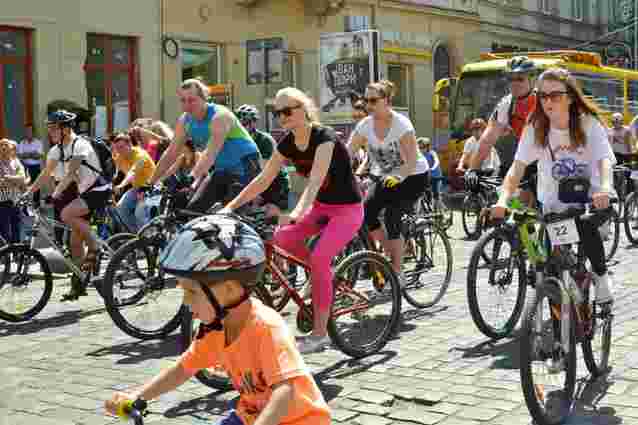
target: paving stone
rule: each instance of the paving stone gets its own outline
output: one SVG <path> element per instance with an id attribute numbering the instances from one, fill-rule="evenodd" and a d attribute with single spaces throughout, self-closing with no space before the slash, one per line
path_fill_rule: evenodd
<path id="1" fill-rule="evenodd" d="M 354 418 L 360 415 L 359 414 L 359 413 L 348 410 L 342 409 L 332 409 L 331 414 L 332 419 L 337 422 L 343 422 L 350 421 Z"/>
<path id="2" fill-rule="evenodd" d="M 390 425 L 392 422 L 392 420 L 379 416 L 365 415 L 361 415 L 351 419 L 351 425 Z"/>
<path id="3" fill-rule="evenodd" d="M 376 391 L 363 390 L 358 392 L 350 394 L 347 397 L 353 400 L 376 404 L 384 406 L 391 406 L 394 399 L 392 395 L 382 392 Z"/>
<path id="4" fill-rule="evenodd" d="M 389 418 L 394 419 L 406 421 L 413 422 L 426 425 L 437 424 L 447 417 L 442 414 L 435 413 L 429 412 L 425 412 L 417 408 L 413 407 L 411 408 L 401 408 L 392 412 L 388 416 Z"/>
<path id="5" fill-rule="evenodd" d="M 369 415 L 384 416 L 388 414 L 391 410 L 391 407 L 387 406 L 383 406 L 375 404 L 363 403 L 359 403 L 348 409 Z"/>
<path id="6" fill-rule="evenodd" d="M 501 413 L 499 410 L 473 406 L 471 407 L 466 407 L 456 412 L 454 415 L 465 419 L 477 420 L 482 421 L 488 421 L 496 417 Z"/>

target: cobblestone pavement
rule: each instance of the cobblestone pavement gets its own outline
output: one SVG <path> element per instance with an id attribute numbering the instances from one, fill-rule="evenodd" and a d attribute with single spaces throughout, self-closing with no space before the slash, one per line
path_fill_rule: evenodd
<path id="1" fill-rule="evenodd" d="M 332 407 L 334 423 L 375 425 L 408 424 L 472 425 L 476 424 L 505 425 L 530 424 L 530 419 L 519 384 L 518 344 L 514 338 L 491 342 L 476 330 L 469 316 L 465 289 L 466 267 L 473 242 L 463 241 L 459 214 L 451 232 L 454 257 L 453 281 L 443 300 L 432 309 L 414 310 L 404 302 L 401 333 L 380 354 L 356 362 L 334 350 L 306 357 L 323 392 Z M 57 301 L 64 287 L 57 285 L 50 303 L 35 321 L 21 324 L 0 323 L 0 425 L 99 425 L 119 423 L 117 419 L 105 416 L 101 404 L 113 391 L 142 383 L 174 360 L 178 354 L 180 342 L 176 334 L 163 341 L 137 341 L 125 335 L 114 326 L 95 291 L 76 304 L 62 304 Z M 628 247 L 623 235 L 613 270 L 616 287 L 616 318 L 613 330 L 613 370 L 609 377 L 588 383 L 583 364 L 579 365 L 578 404 L 569 424 L 638 424 L 638 359 L 635 348 L 638 344 L 638 312 L 633 306 L 638 300 L 638 276 L 634 270 L 635 248 Z M 177 425 L 210 423 L 225 412 L 237 394 L 215 392 L 192 379 L 174 393 L 162 397 L 152 404 L 147 422 L 156 425 Z"/>

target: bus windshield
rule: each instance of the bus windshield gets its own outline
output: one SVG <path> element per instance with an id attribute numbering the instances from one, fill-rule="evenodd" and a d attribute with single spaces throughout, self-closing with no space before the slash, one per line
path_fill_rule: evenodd
<path id="1" fill-rule="evenodd" d="M 457 86 L 457 94 L 452 113 L 450 123 L 451 137 L 457 139 L 462 139 L 469 136 L 469 125 L 472 119 L 481 117 L 487 121 L 500 99 L 508 93 L 509 89 L 508 81 L 500 71 L 490 71 L 492 72 L 469 73 L 463 74 Z"/>

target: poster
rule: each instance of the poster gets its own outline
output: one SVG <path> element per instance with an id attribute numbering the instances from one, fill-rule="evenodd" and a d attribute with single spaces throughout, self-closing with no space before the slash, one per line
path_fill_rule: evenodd
<path id="1" fill-rule="evenodd" d="M 320 56 L 319 60 L 320 72 L 320 96 L 319 100 L 322 120 L 327 123 L 351 123 L 352 106 L 351 101 L 353 97 L 363 97 L 366 86 L 371 82 L 378 80 L 378 57 L 379 35 L 378 31 L 360 31 L 354 32 L 321 34 L 320 40 Z"/>
<path id="2" fill-rule="evenodd" d="M 284 44 L 282 38 L 268 38 L 270 39 L 249 40 L 246 42 L 247 66 L 247 84 L 281 83 L 283 80 L 283 70 Z"/>

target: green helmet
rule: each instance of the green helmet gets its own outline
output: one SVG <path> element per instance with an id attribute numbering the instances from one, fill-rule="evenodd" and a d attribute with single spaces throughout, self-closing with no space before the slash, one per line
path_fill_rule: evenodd
<path id="1" fill-rule="evenodd" d="M 240 121 L 247 121 L 254 122 L 259 119 L 259 112 L 256 107 L 252 105 L 245 104 L 240 106 L 235 110 L 235 114 Z"/>

